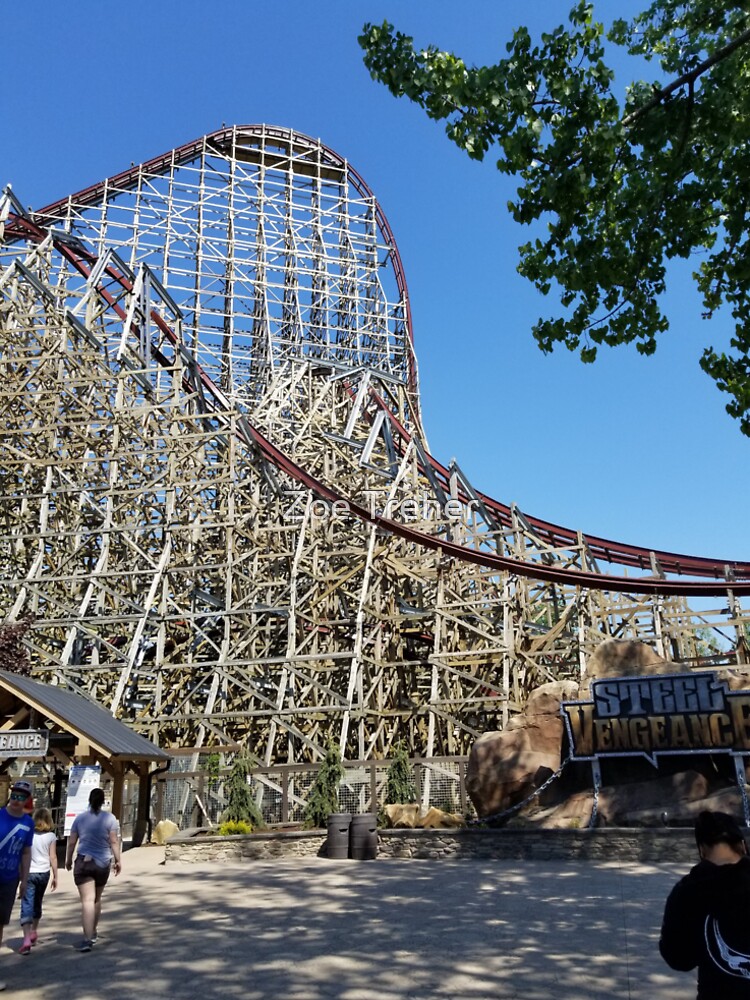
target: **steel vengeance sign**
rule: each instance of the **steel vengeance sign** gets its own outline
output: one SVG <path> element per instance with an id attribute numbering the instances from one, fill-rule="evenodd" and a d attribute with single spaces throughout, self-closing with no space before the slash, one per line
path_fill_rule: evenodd
<path id="1" fill-rule="evenodd" d="M 46 730 L 10 730 L 0 732 L 0 758 L 15 757 L 43 757 L 47 754 L 50 733 Z"/>
<path id="2" fill-rule="evenodd" d="M 613 756 L 643 755 L 655 764 L 657 755 L 703 752 L 724 752 L 737 755 L 750 754 L 750 690 L 730 692 L 724 681 L 718 680 L 714 672 L 609 679 L 592 682 L 590 702 L 562 702 L 561 709 L 569 739 L 572 758 L 582 760 Z"/>

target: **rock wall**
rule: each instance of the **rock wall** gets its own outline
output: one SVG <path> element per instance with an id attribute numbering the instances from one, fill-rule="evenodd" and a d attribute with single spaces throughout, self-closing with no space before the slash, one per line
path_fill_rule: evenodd
<path id="1" fill-rule="evenodd" d="M 695 842 L 691 831 L 684 829 L 622 829 L 610 828 L 589 830 L 503 829 L 482 829 L 474 828 L 454 830 L 393 829 L 378 831 L 378 859 L 405 860 L 450 860 L 607 861 L 616 858 L 625 862 L 674 863 L 688 864 L 697 860 Z M 174 838 L 165 845 L 166 864 L 245 862 L 300 858 L 319 859 L 327 864 L 356 865 L 369 862 L 325 859 L 324 851 L 326 834 L 322 831 L 308 831 L 292 834 L 256 834 L 226 838 L 212 837 Z"/>
<path id="2" fill-rule="evenodd" d="M 208 834 L 188 837 L 178 835 L 165 842 L 165 862 L 170 863 L 189 863 L 268 860 L 283 858 L 306 858 L 324 856 L 327 836 L 324 830 L 260 833 L 222 837 Z"/>

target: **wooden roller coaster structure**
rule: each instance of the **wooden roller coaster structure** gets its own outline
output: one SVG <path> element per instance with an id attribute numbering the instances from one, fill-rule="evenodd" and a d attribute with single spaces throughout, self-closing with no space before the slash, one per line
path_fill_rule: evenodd
<path id="1" fill-rule="evenodd" d="M 480 492 L 454 461 L 446 468 L 431 456 L 423 429 L 407 287 L 394 236 L 372 192 L 348 162 L 314 139 L 286 129 L 246 125 L 223 129 L 31 213 L 7 187 L 0 203 L 0 476 L 0 620 L 31 622 L 26 637 L 36 678 L 84 690 L 162 746 L 204 748 L 246 744 L 266 763 L 317 760 L 331 740 L 352 760 L 386 756 L 397 739 L 424 757 L 463 754 L 480 732 L 502 727 L 523 707 L 529 690 L 548 680 L 580 676 L 592 651 L 606 638 L 637 638 L 686 667 L 748 664 L 750 562 L 691 557 L 600 539 L 529 516 Z"/>

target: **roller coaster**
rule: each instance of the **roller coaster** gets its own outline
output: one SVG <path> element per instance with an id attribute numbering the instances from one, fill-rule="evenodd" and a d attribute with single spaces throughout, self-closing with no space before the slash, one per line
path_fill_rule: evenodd
<path id="1" fill-rule="evenodd" d="M 1 475 L 0 620 L 26 623 L 34 677 L 85 691 L 162 746 L 194 749 L 246 745 L 266 763 L 316 761 L 332 741 L 350 759 L 386 758 L 397 740 L 424 757 L 464 754 L 480 732 L 502 728 L 523 708 L 529 690 L 549 680 L 580 677 L 593 650 L 606 638 L 640 639 L 685 668 L 748 664 L 750 562 L 688 556 L 619 543 L 553 524 L 493 499 L 471 483 L 456 461 L 444 466 L 431 455 L 423 427 L 408 289 L 396 241 L 376 198 L 355 168 L 321 142 L 285 128 L 238 126 L 222 129 L 31 212 L 8 186 L 0 202 Z"/>

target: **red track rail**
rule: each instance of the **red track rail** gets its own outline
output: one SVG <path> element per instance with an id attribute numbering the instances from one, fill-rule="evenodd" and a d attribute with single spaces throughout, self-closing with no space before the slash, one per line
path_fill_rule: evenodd
<path id="1" fill-rule="evenodd" d="M 580 536 L 578 532 L 524 513 L 524 518 L 542 540 L 554 547 L 579 545 L 581 536 L 593 558 L 612 563 L 644 569 L 653 569 L 653 559 L 661 571 L 688 576 L 700 576 L 724 580 L 726 589 L 737 589 L 735 582 L 750 578 L 750 562 L 722 560 L 709 557 L 701 557 L 650 549 L 602 538 L 588 534 Z M 512 508 L 477 490 L 477 496 L 505 527 L 512 528 L 514 524 Z M 407 442 L 412 436 L 398 420 L 381 397 L 373 393 L 373 397 L 384 410 L 397 434 Z M 450 479 L 450 471 L 433 457 L 428 455 L 431 466 L 447 486 Z M 463 500 L 469 499 L 464 493 Z"/>

